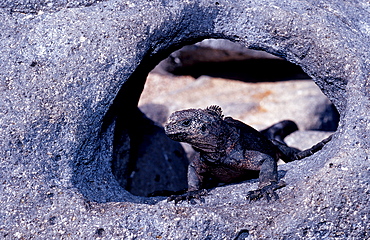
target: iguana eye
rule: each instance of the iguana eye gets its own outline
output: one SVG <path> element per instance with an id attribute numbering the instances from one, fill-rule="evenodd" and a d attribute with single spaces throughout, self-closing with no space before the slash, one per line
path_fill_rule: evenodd
<path id="1" fill-rule="evenodd" d="M 181 125 L 186 127 L 190 126 L 191 122 L 191 120 L 185 120 L 181 122 Z"/>
<path id="2" fill-rule="evenodd" d="M 207 129 L 205 125 L 204 124 L 201 128 L 202 133 L 203 132 L 206 132 Z"/>

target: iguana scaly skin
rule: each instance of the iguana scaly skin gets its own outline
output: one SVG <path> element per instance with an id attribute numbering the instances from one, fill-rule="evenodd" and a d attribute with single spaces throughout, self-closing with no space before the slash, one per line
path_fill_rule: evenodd
<path id="1" fill-rule="evenodd" d="M 298 129 L 292 121 L 281 122 L 261 132 L 241 122 L 230 117 L 223 118 L 221 107 L 216 106 L 211 106 L 204 109 L 190 109 L 174 112 L 169 118 L 165 128 L 166 135 L 176 141 L 190 143 L 196 152 L 196 156 L 191 162 L 188 168 L 188 192 L 182 195 L 172 196 L 167 200 L 174 200 L 175 202 L 197 198 L 208 193 L 204 189 L 215 186 L 219 183 L 228 183 L 242 181 L 250 178 L 251 171 L 255 171 L 259 172 L 259 185 L 257 190 L 251 191 L 247 194 L 247 199 L 254 200 L 264 197 L 268 200 L 272 198 L 277 199 L 278 197 L 275 190 L 285 186 L 284 182 L 278 180 L 277 167 L 277 160 L 280 158 L 286 161 L 291 161 L 299 158 L 297 156 L 299 150 L 289 147 L 283 142 L 283 138 L 288 134 Z M 279 132 L 278 137 L 273 133 Z M 311 151 L 307 155 L 313 154 Z"/>

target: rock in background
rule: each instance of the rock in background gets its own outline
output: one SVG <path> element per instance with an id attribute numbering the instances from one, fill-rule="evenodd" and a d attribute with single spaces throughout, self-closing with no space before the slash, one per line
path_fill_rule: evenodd
<path id="1" fill-rule="evenodd" d="M 39 1 L 30 1 L 1 1 L 0 6 L 1 31 L 0 36 L 0 99 L 0 151 L 1 185 L 0 236 L 5 239 L 69 239 L 119 238 L 134 239 L 311 239 L 369 239 L 369 123 L 369 47 L 370 25 L 368 1 L 345 2 L 331 1 L 206 1 L 140 1 L 130 2 L 117 0 L 97 1 Z M 332 141 L 312 157 L 280 166 L 280 175 L 288 185 L 279 191 L 280 199 L 274 202 L 246 202 L 244 197 L 247 192 L 257 187 L 257 182 L 253 181 L 216 188 L 201 202 L 195 205 L 167 203 L 164 198 L 150 198 L 134 196 L 121 187 L 112 171 L 115 132 L 122 120 L 133 115 L 148 72 L 174 50 L 206 38 L 223 38 L 238 42 L 245 47 L 267 51 L 298 65 L 310 76 L 340 112 L 341 121 Z"/>
<path id="2" fill-rule="evenodd" d="M 230 115 L 246 122 L 256 128 L 264 128 L 286 118 L 297 122 L 301 130 L 317 130 L 336 131 L 339 119 L 339 115 L 333 105 L 310 78 L 299 67 L 280 58 L 262 51 L 248 49 L 241 45 L 224 39 L 207 39 L 193 45 L 186 46 L 172 53 L 164 60 L 159 63 L 149 75 L 139 105 L 144 112 L 154 118 L 167 118 L 162 114 L 186 108 L 203 108 L 209 105 L 216 104 L 222 107 L 226 115 Z M 152 104 L 163 105 L 162 107 L 156 107 Z M 153 107 L 146 107 L 146 103 Z M 161 119 L 156 122 L 166 121 Z M 159 111 L 157 115 L 154 111 Z"/>
<path id="3" fill-rule="evenodd" d="M 296 121 L 300 130 L 323 130 L 332 131 L 336 129 L 338 118 L 334 108 L 331 112 L 332 105 L 330 101 L 320 90 L 312 80 L 304 80 L 273 82 L 251 83 L 205 76 L 195 79 L 188 76 L 178 77 L 150 74 L 143 92 L 139 105 L 144 112 L 153 119 L 159 118 L 156 122 L 163 122 L 167 115 L 174 111 L 189 108 L 204 108 L 210 105 L 217 105 L 221 106 L 224 112 L 225 116 L 231 116 L 244 122 L 258 129 L 263 129 L 281 120 L 290 119 Z M 323 123 L 323 119 L 330 119 L 324 123 L 330 127 L 323 127 Z M 151 108 L 145 105 L 150 104 Z"/>
<path id="4" fill-rule="evenodd" d="M 268 59 L 282 60 L 282 59 L 263 51 L 257 51 L 246 48 L 239 44 L 223 39 L 207 39 L 192 45 L 187 45 L 172 53 L 155 67 L 152 72 L 164 74 L 179 74 L 183 72 L 188 71 L 195 67 L 200 66 L 203 64 L 212 63 L 224 63 L 234 61 L 232 62 L 238 61 Z M 213 64 L 213 71 L 216 72 L 215 64 Z"/>

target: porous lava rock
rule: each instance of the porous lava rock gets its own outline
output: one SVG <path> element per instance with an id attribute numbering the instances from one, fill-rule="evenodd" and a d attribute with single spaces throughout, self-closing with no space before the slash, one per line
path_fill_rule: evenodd
<path id="1" fill-rule="evenodd" d="M 370 192 L 369 139 L 369 71 L 370 6 L 368 1 L 260 0 L 177 1 L 173 0 L 133 1 L 110 0 L 104 1 L 62 1 L 1 1 L 0 71 L 0 133 L 1 185 L 0 236 L 4 239 L 51 239 L 55 238 L 86 239 L 100 238 L 109 239 L 307 239 L 369 239 L 369 196 Z M 113 141 L 116 124 L 134 112 L 148 72 L 171 52 L 187 44 L 194 43 L 206 38 L 222 38 L 237 42 L 248 48 L 264 50 L 298 65 L 310 76 L 335 105 L 341 116 L 340 123 L 332 141 L 321 151 L 309 158 L 279 167 L 280 175 L 288 185 L 279 191 L 280 199 L 273 202 L 246 202 L 244 196 L 248 191 L 257 187 L 257 182 L 253 181 L 216 188 L 201 202 L 195 205 L 166 203 L 162 197 L 150 198 L 134 196 L 120 186 L 112 172 Z"/>

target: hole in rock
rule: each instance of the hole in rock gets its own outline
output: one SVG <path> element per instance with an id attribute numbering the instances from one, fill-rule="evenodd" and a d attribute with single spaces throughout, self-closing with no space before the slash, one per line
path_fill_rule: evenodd
<path id="1" fill-rule="evenodd" d="M 172 53 L 162 61 L 149 73 L 137 108 L 130 111 L 130 118 L 116 123 L 113 151 L 112 171 L 121 186 L 135 195 L 145 196 L 156 191 L 176 191 L 184 189 L 187 185 L 186 180 L 188 160 L 194 152 L 190 146 L 172 141 L 165 136 L 163 126 L 171 112 L 188 108 L 204 108 L 211 105 L 219 105 L 223 110 L 225 116 L 231 116 L 259 130 L 263 129 L 282 120 L 288 119 L 296 122 L 300 131 L 292 134 L 285 139 L 288 145 L 301 149 L 309 148 L 329 135 L 336 130 L 339 119 L 339 115 L 334 106 L 310 78 L 300 67 L 282 59 L 262 51 L 251 50 L 226 40 L 207 39 L 194 45 L 186 46 Z"/>
<path id="2" fill-rule="evenodd" d="M 240 230 L 237 235 L 234 239 L 235 240 L 242 240 L 247 239 L 249 235 L 249 231 L 245 229 L 241 230 Z"/>

